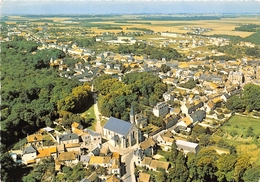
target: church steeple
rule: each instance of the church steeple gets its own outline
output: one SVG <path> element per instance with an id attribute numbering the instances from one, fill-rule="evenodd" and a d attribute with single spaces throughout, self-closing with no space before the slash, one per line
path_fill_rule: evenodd
<path id="1" fill-rule="evenodd" d="M 135 124 L 135 120 L 134 107 L 133 103 L 131 104 L 130 115 L 129 113 L 130 117 L 130 122 L 134 124 Z"/>

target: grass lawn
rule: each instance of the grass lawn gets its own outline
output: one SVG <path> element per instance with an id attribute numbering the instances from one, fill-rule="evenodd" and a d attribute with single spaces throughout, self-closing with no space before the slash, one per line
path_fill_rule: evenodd
<path id="1" fill-rule="evenodd" d="M 234 115 L 236 116 L 231 117 L 224 125 L 220 127 L 218 131 L 214 133 L 211 139 L 217 143 L 221 139 L 226 141 L 228 144 L 233 145 L 235 146 L 238 153 L 239 154 L 246 154 L 250 156 L 251 156 L 251 161 L 260 164 L 260 143 L 259 145 L 260 139 L 259 140 L 260 132 L 260 120 L 255 118 L 242 116 Z"/>
<path id="2" fill-rule="evenodd" d="M 228 133 L 235 132 L 241 137 L 244 138 L 249 138 L 245 136 L 248 134 L 249 128 L 250 127 L 252 127 L 252 131 L 253 135 L 251 136 L 259 136 L 260 134 L 260 120 L 255 118 L 242 116 L 236 116 L 238 115 L 231 117 L 229 121 L 223 125 L 222 129 L 226 132 Z"/>
<path id="3" fill-rule="evenodd" d="M 97 122 L 96 117 L 94 111 L 94 106 L 93 104 L 90 108 L 80 115 L 82 116 L 80 117 L 87 118 L 85 119 L 90 118 L 94 118 L 94 121 L 93 121 L 91 126 L 89 127 L 91 130 L 95 130 L 96 120 Z"/>

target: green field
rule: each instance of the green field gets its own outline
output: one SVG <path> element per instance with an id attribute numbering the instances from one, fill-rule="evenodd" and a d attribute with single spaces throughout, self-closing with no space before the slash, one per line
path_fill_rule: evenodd
<path id="1" fill-rule="evenodd" d="M 252 136 L 251 137 L 260 135 L 260 119 L 250 117 L 240 116 L 236 116 L 238 115 L 234 116 L 228 121 L 228 122 L 224 124 L 222 128 L 225 132 L 229 133 L 233 132 L 237 132 L 239 136 L 237 137 L 240 137 L 244 139 L 246 139 L 250 136 L 246 136 L 249 134 L 250 135 L 249 131 L 249 127 L 252 127 L 252 131 L 250 130 L 252 134 Z"/>
<path id="2" fill-rule="evenodd" d="M 223 140 L 229 144 L 235 146 L 236 150 L 239 154 L 246 154 L 250 156 L 252 162 L 257 162 L 255 163 L 260 164 L 260 119 L 249 117 L 235 115 L 231 118 L 213 134 L 211 140 L 216 142 L 216 143 L 221 140 Z"/>
<path id="3" fill-rule="evenodd" d="M 83 113 L 82 112 L 81 117 L 83 117 L 87 119 L 88 118 L 94 118 L 94 122 L 92 122 L 92 124 L 89 128 L 93 130 L 95 130 L 96 121 L 96 117 L 94 111 L 94 106 L 93 104 L 90 108 Z"/>

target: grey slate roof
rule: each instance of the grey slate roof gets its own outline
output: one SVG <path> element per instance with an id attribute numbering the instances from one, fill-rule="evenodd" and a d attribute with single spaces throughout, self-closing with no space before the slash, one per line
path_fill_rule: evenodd
<path id="1" fill-rule="evenodd" d="M 132 123 L 124 121 L 125 120 L 118 119 L 111 116 L 105 125 L 104 128 L 105 129 L 109 130 L 122 135 L 125 136 L 132 127 L 133 125 Z"/>
<path id="2" fill-rule="evenodd" d="M 79 136 L 78 135 L 73 133 L 68 133 L 70 134 L 64 134 L 59 136 L 60 141 L 65 141 L 70 140 L 79 139 Z"/>
<path id="3" fill-rule="evenodd" d="M 37 152 L 35 148 L 34 147 L 30 145 L 31 146 L 26 147 L 23 152 L 23 154 L 26 154 L 33 153 Z"/>
<path id="4" fill-rule="evenodd" d="M 89 133 L 90 135 L 95 136 L 100 136 L 100 134 L 94 131 L 87 128 L 88 129 L 83 130 Z"/>

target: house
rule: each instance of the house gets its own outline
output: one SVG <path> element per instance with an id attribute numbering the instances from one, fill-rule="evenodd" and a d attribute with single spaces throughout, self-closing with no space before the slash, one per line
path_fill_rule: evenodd
<path id="1" fill-rule="evenodd" d="M 231 71 L 232 72 L 229 72 L 228 80 L 232 83 L 242 84 L 244 81 L 244 77 L 243 73 L 239 72 L 235 72 Z"/>
<path id="2" fill-rule="evenodd" d="M 150 174 L 144 173 L 139 173 L 139 175 L 138 182 L 150 182 L 150 178 L 151 178 Z"/>
<path id="3" fill-rule="evenodd" d="M 150 157 L 144 157 L 141 164 L 143 166 L 141 167 L 149 168 L 150 164 L 151 164 L 152 158 Z"/>
<path id="4" fill-rule="evenodd" d="M 79 162 L 78 157 L 79 157 L 79 153 L 77 152 L 71 151 L 73 152 L 63 152 L 58 155 L 58 160 L 61 164 L 69 166 L 71 165 L 75 165 Z"/>
<path id="5" fill-rule="evenodd" d="M 100 182 L 101 180 L 100 178 L 99 180 L 98 174 L 94 171 L 92 174 L 87 177 L 82 179 L 82 180 L 79 181 L 81 182 Z"/>
<path id="6" fill-rule="evenodd" d="M 76 122 L 73 122 L 71 125 L 72 131 L 73 133 L 73 130 L 77 129 L 81 129 L 82 131 L 83 127 L 83 126 Z"/>
<path id="7" fill-rule="evenodd" d="M 198 122 L 204 121 L 202 120 L 206 118 L 206 112 L 202 110 L 197 110 L 199 111 L 195 111 L 188 116 L 194 125 L 197 121 Z"/>
<path id="8" fill-rule="evenodd" d="M 164 100 L 165 102 L 170 101 L 172 101 L 174 98 L 174 94 L 173 94 L 170 92 L 165 92 L 163 95 Z"/>
<path id="9" fill-rule="evenodd" d="M 140 148 L 138 148 L 134 150 L 133 155 L 134 163 L 139 166 L 139 164 L 140 166 L 143 159 L 144 155 L 144 154 L 143 150 Z"/>
<path id="10" fill-rule="evenodd" d="M 221 99 L 225 102 L 227 102 L 227 101 L 230 97 L 227 93 L 223 93 L 223 95 L 221 95 Z"/>
<path id="11" fill-rule="evenodd" d="M 191 113 L 197 109 L 203 106 L 203 102 L 199 101 L 195 100 L 197 101 L 192 102 L 194 103 L 187 102 L 183 104 L 182 103 L 181 109 L 182 113 L 186 114 L 187 115 Z"/>
<path id="12" fill-rule="evenodd" d="M 149 138 L 141 143 L 140 142 L 140 147 L 142 150 L 145 156 L 153 156 L 154 153 L 156 149 L 156 143 L 153 138 L 149 137 L 151 138 Z"/>
<path id="13" fill-rule="evenodd" d="M 181 131 L 186 131 L 187 127 L 183 125 L 185 124 L 181 123 L 182 122 L 184 122 L 182 121 L 178 123 L 180 123 L 180 125 L 178 125 L 178 124 L 174 126 L 171 128 L 171 132 L 175 134 L 180 132 Z"/>
<path id="14" fill-rule="evenodd" d="M 168 129 L 175 125 L 178 121 L 180 118 L 180 116 L 178 115 L 172 115 L 168 114 L 164 119 L 165 124 L 165 128 Z"/>
<path id="15" fill-rule="evenodd" d="M 120 176 L 120 157 L 119 153 L 115 152 L 111 153 L 108 154 L 110 155 L 102 156 L 90 156 L 90 158 L 88 164 L 90 165 L 94 165 L 96 167 L 101 166 L 107 168 L 108 173 L 110 174 L 114 174 Z"/>
<path id="16" fill-rule="evenodd" d="M 112 153 L 111 152 L 109 148 L 107 147 L 102 147 L 100 150 L 100 154 L 98 155 L 103 156 L 109 156 L 107 155 Z"/>
<path id="17" fill-rule="evenodd" d="M 209 114 L 209 112 L 214 110 L 216 107 L 216 106 L 211 100 L 209 101 L 205 104 L 207 114 L 208 112 Z"/>
<path id="18" fill-rule="evenodd" d="M 169 150 L 171 147 L 173 142 L 175 141 L 171 133 L 169 132 L 167 132 L 163 134 L 157 136 L 156 139 L 157 144 L 163 148 L 163 150 L 168 151 L 169 151 Z"/>
<path id="19" fill-rule="evenodd" d="M 22 155 L 22 163 L 26 164 L 26 165 L 31 163 L 35 163 L 35 161 L 37 154 L 38 154 L 36 149 L 31 145 L 30 145 L 24 149 Z"/>
<path id="20" fill-rule="evenodd" d="M 134 145 L 140 141 L 140 133 L 139 129 L 135 126 L 135 124 L 118 119 L 111 116 L 104 126 L 103 129 L 103 135 L 113 146 L 122 148 L 126 148 Z"/>
<path id="21" fill-rule="evenodd" d="M 58 144 L 62 144 L 75 143 L 79 143 L 79 136 L 77 134 L 71 133 L 66 133 L 68 134 L 64 134 L 57 136 L 57 140 Z"/>
<path id="22" fill-rule="evenodd" d="M 192 119 L 191 121 L 190 117 L 187 116 L 187 117 L 182 118 L 180 122 L 177 123 L 177 125 L 182 125 L 180 126 L 189 127 L 192 123 Z"/>
<path id="23" fill-rule="evenodd" d="M 27 138 L 26 138 L 28 143 L 37 147 L 44 145 L 43 144 L 43 138 L 42 134 L 35 134 L 27 136 Z"/>
<path id="24" fill-rule="evenodd" d="M 120 178 L 115 175 L 113 175 L 109 177 L 106 181 L 107 182 L 120 182 L 121 181 Z"/>
<path id="25" fill-rule="evenodd" d="M 57 158 L 55 161 L 55 171 L 57 172 L 61 170 L 61 164 L 62 166 L 61 162 L 57 161 L 59 160 Z"/>
<path id="26" fill-rule="evenodd" d="M 90 158 L 90 156 L 88 155 L 80 155 L 80 160 L 79 161 L 83 163 L 83 165 L 87 166 L 89 162 Z"/>
<path id="27" fill-rule="evenodd" d="M 90 156 L 89 165 L 93 165 L 97 167 L 97 166 L 108 167 L 108 163 L 110 162 L 111 157 L 109 156 Z"/>
<path id="28" fill-rule="evenodd" d="M 197 143 L 189 142 L 181 140 L 176 140 L 176 144 L 178 149 L 181 150 L 181 149 L 185 152 L 191 152 L 197 154 L 200 149 L 199 145 Z"/>
<path id="29" fill-rule="evenodd" d="M 92 130 L 88 129 L 84 129 L 84 131 L 82 135 L 81 134 L 81 138 L 83 142 L 83 144 L 84 146 L 93 145 L 97 146 L 98 145 L 102 143 L 102 139 L 101 134 L 98 133 Z"/>
<path id="30" fill-rule="evenodd" d="M 142 128 L 146 127 L 148 123 L 147 119 L 147 115 L 146 117 L 143 113 L 138 113 L 136 114 L 135 115 L 135 123 L 138 128 Z"/>
<path id="31" fill-rule="evenodd" d="M 41 148 L 37 149 L 37 153 L 38 155 L 36 157 L 36 162 L 39 162 L 41 159 L 46 158 L 53 157 L 54 161 L 57 157 L 57 150 L 56 146 L 52 146 L 45 148 Z"/>
<path id="32" fill-rule="evenodd" d="M 152 158 L 148 157 L 144 157 L 143 161 L 142 162 L 142 166 L 148 168 L 149 170 L 153 170 L 156 171 L 160 169 L 164 169 L 166 171 L 169 169 L 170 165 L 170 163 L 162 161 L 154 160 Z"/>
<path id="33" fill-rule="evenodd" d="M 114 69 L 116 69 L 120 71 L 121 71 L 121 65 L 119 64 L 115 64 L 114 67 Z"/>
<path id="34" fill-rule="evenodd" d="M 98 156 L 100 153 L 100 146 L 97 146 L 93 148 L 90 150 L 90 155 Z"/>
<path id="35" fill-rule="evenodd" d="M 164 102 L 160 102 L 158 103 L 157 103 L 155 107 L 153 109 L 153 114 L 158 117 L 165 117 L 168 113 L 169 111 L 168 104 Z"/>
<path id="36" fill-rule="evenodd" d="M 120 163 L 119 159 L 113 159 L 109 162 L 111 162 L 111 165 L 108 169 L 108 173 L 111 174 L 117 175 L 119 178 L 120 174 Z"/>
<path id="37" fill-rule="evenodd" d="M 178 115 L 181 113 L 181 109 L 179 108 L 175 108 L 177 107 L 173 108 L 170 108 L 170 114 L 173 115 L 173 114 Z"/>
<path id="38" fill-rule="evenodd" d="M 170 163 L 168 162 L 160 161 L 156 160 L 152 160 L 150 164 L 149 169 L 152 170 L 156 171 L 160 169 L 164 169 L 166 171 L 169 169 L 170 165 Z"/>
<path id="39" fill-rule="evenodd" d="M 66 151 L 65 144 L 58 144 L 60 145 L 56 145 L 57 152 L 60 153 L 65 152 Z"/>
<path id="40" fill-rule="evenodd" d="M 80 152 L 80 144 L 78 143 L 67 143 L 66 145 L 65 143 L 65 148 L 67 152 L 72 152 L 72 151 L 76 152 Z"/>

